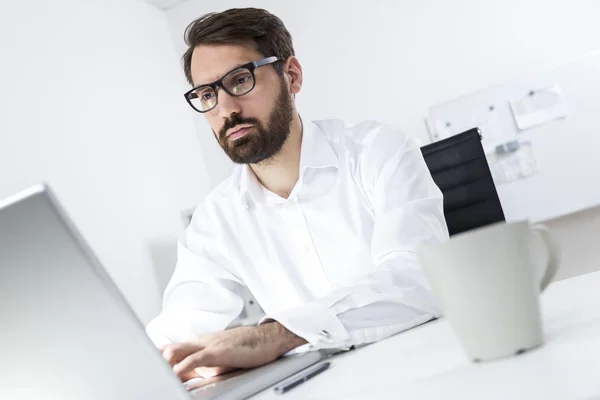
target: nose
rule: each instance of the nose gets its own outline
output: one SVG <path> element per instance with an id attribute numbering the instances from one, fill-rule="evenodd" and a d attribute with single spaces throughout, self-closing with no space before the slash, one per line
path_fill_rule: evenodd
<path id="1" fill-rule="evenodd" d="M 219 88 L 218 97 L 218 112 L 220 117 L 227 119 L 233 114 L 241 114 L 241 108 L 237 98 L 234 96 L 232 96 L 223 89 Z"/>

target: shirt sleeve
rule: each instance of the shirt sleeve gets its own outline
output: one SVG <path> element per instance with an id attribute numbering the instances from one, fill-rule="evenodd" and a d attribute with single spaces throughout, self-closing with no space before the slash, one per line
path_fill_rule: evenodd
<path id="1" fill-rule="evenodd" d="M 244 304 L 242 296 L 243 285 L 232 269 L 229 260 L 221 249 L 216 239 L 217 221 L 211 221 L 210 213 L 205 211 L 205 205 L 200 205 L 194 213 L 191 223 L 178 244 L 178 261 L 173 275 L 164 293 L 162 312 L 147 325 L 146 332 L 156 346 L 185 341 L 205 333 L 224 330 L 242 311 Z"/>
<path id="2" fill-rule="evenodd" d="M 439 306 L 417 260 L 416 249 L 421 244 L 445 240 L 449 236 L 443 212 L 443 199 L 441 191 L 434 183 L 417 143 L 393 126 L 383 127 L 362 155 L 357 180 L 361 185 L 374 213 L 374 227 L 371 244 L 371 253 L 374 266 L 373 272 L 360 278 L 349 287 L 338 288 L 329 294 L 306 305 L 266 317 L 260 323 L 275 320 L 308 342 L 307 349 L 337 348 L 343 349 L 377 341 L 440 316 Z"/>

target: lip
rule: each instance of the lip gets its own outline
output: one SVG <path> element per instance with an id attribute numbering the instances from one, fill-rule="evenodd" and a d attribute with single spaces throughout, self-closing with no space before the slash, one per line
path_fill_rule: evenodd
<path id="1" fill-rule="evenodd" d="M 243 136 L 252 128 L 252 125 L 248 126 L 240 127 L 234 128 L 236 129 L 232 131 L 227 134 L 227 138 L 229 138 L 232 140 L 234 140 Z"/>

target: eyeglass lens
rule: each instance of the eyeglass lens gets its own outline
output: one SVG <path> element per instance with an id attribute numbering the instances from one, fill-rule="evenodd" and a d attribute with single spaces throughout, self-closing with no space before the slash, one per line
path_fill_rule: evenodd
<path id="1" fill-rule="evenodd" d="M 222 80 L 223 87 L 233 96 L 240 96 L 245 94 L 252 90 L 254 86 L 254 78 L 252 73 L 246 68 L 241 68 L 233 71 L 226 75 Z M 217 94 L 213 88 L 209 86 L 204 86 L 189 94 L 190 101 L 197 110 L 204 112 L 209 110 L 216 106 L 217 102 Z"/>

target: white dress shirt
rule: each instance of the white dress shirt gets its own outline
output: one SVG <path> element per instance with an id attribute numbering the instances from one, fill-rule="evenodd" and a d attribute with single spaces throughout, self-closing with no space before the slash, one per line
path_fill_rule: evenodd
<path id="1" fill-rule="evenodd" d="M 248 165 L 240 166 L 199 205 L 178 247 L 178 262 L 173 276 L 165 292 L 162 313 L 147 326 L 147 333 L 157 345 L 189 339 L 203 333 L 224 330 L 242 311 L 244 303 L 240 295 L 244 284 L 248 287 L 267 315 L 263 321 L 275 320 L 308 342 L 307 348 L 342 348 L 373 342 L 423 323 L 439 315 L 439 308 L 416 258 L 415 251 L 419 244 L 447 239 L 448 233 L 443 213 L 442 194 L 434 183 L 416 142 L 394 126 L 370 122 L 351 125 L 339 120 L 313 122 L 304 120 L 299 179 L 287 200 L 262 187 Z"/>

